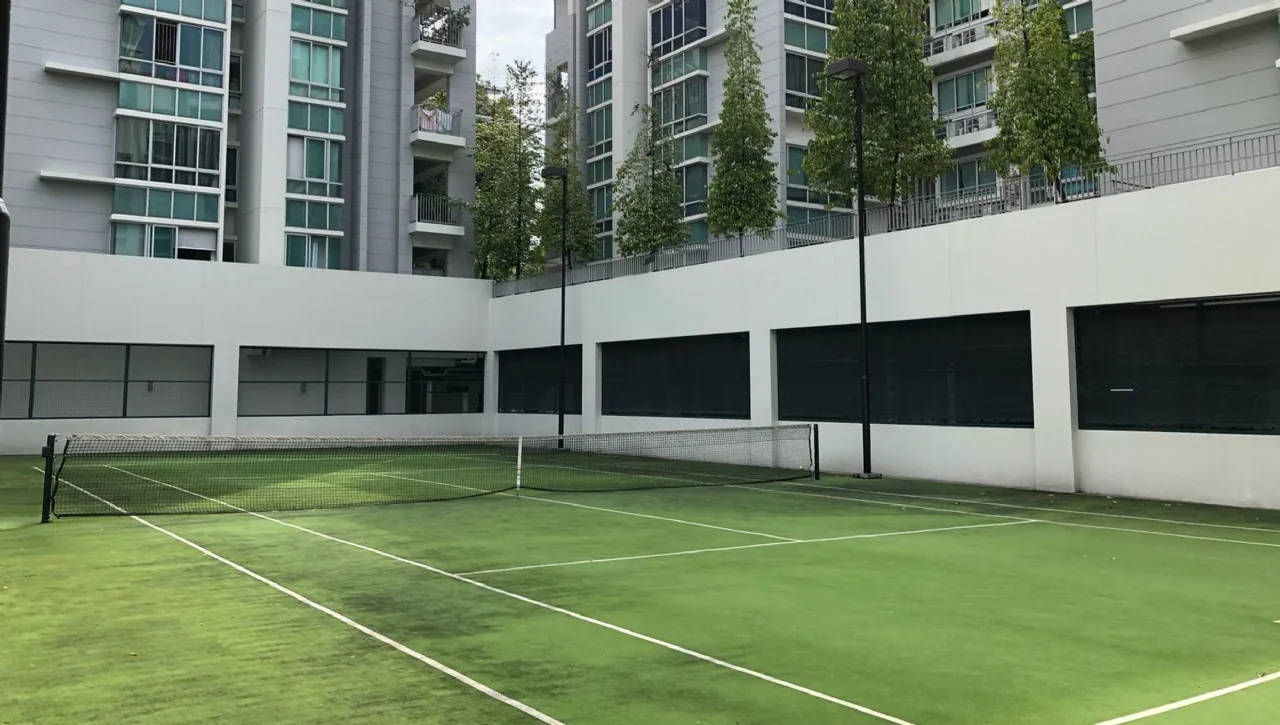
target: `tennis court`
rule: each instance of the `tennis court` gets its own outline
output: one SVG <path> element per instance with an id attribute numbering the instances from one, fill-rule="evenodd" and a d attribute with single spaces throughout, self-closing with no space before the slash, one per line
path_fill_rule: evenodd
<path id="1" fill-rule="evenodd" d="M 6 461 L 0 471 L 3 637 L 12 656 L 0 666 L 0 723 L 144 722 L 633 723 L 1080 724 L 1274 723 L 1280 691 L 1280 513 L 888 480 L 865 481 L 811 473 L 815 452 L 806 427 L 746 431 L 432 441 L 87 438 L 60 448 L 53 525 L 18 527 L 10 512 L 38 512 L 40 460 Z"/>

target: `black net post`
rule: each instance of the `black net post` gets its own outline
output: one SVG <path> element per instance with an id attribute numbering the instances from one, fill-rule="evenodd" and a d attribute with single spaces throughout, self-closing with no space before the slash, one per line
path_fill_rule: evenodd
<path id="1" fill-rule="evenodd" d="M 819 425 L 815 423 L 812 427 L 812 476 L 813 480 L 820 480 L 820 448 Z"/>
<path id="2" fill-rule="evenodd" d="M 53 504 L 55 453 L 56 435 L 49 435 L 46 440 L 46 444 L 42 449 L 44 479 L 43 486 L 41 523 L 49 523 L 51 519 Z"/>

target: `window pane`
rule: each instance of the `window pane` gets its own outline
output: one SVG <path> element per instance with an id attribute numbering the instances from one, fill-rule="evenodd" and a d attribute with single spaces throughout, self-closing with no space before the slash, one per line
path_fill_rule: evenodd
<path id="1" fill-rule="evenodd" d="M 342 50 L 335 47 L 332 51 L 332 72 L 330 85 L 337 87 L 342 87 Z M 342 100 L 339 98 L 331 98 L 331 100 Z"/>
<path id="2" fill-rule="evenodd" d="M 311 10 L 300 6 L 292 5 L 291 27 L 291 31 L 305 34 L 309 34 L 311 29 Z"/>
<path id="3" fill-rule="evenodd" d="M 196 68 L 201 67 L 201 58 L 202 30 L 199 26 L 181 25 L 179 29 L 179 54 L 178 61 L 179 65 Z"/>
<path id="4" fill-rule="evenodd" d="M 963 109 L 972 108 L 974 101 L 974 79 L 972 74 L 967 74 L 955 79 L 955 90 L 956 96 L 955 109 Z"/>
<path id="5" fill-rule="evenodd" d="M 308 126 L 309 107 L 307 105 L 293 101 L 288 102 L 288 127 L 293 129 L 306 130 Z"/>
<path id="6" fill-rule="evenodd" d="M 173 165 L 174 158 L 175 124 L 164 122 L 152 123 L 152 162 L 161 165 Z"/>
<path id="7" fill-rule="evenodd" d="M 190 90 L 178 90 L 178 115 L 190 118 L 195 118 L 199 116 L 199 107 L 200 101 L 199 92 Z"/>
<path id="8" fill-rule="evenodd" d="M 323 37 L 330 37 L 332 32 L 332 15 L 322 11 L 315 11 L 312 16 L 312 25 L 311 34 Z"/>
<path id="9" fill-rule="evenodd" d="M 151 86 L 143 84 L 125 81 L 121 81 L 118 100 L 121 108 L 151 112 Z"/>
<path id="10" fill-rule="evenodd" d="M 172 216 L 174 219 L 187 220 L 194 220 L 195 216 L 195 194 L 186 192 L 173 192 L 173 211 Z"/>
<path id="11" fill-rule="evenodd" d="M 219 131 L 211 129 L 199 129 L 199 149 L 198 168 L 206 170 L 216 171 L 220 169 L 222 148 Z"/>
<path id="12" fill-rule="evenodd" d="M 806 28 L 803 24 L 788 20 L 785 23 L 785 44 L 804 48 L 806 39 Z"/>
<path id="13" fill-rule="evenodd" d="M 310 105 L 310 125 L 309 130 L 320 132 L 328 132 L 328 128 L 330 123 L 329 116 L 330 109 L 328 107 L 316 105 Z"/>
<path id="14" fill-rule="evenodd" d="M 221 71 L 223 67 L 224 48 L 223 43 L 223 34 L 220 30 L 204 29 L 203 60 L 202 67 L 215 71 Z"/>
<path id="15" fill-rule="evenodd" d="M 306 157 L 305 178 L 312 179 L 324 179 L 326 166 L 326 145 L 323 140 L 313 139 L 306 139 Z"/>
<path id="16" fill-rule="evenodd" d="M 173 193 L 169 191 L 153 189 L 149 191 L 148 216 L 163 218 L 170 218 L 172 215 L 172 199 Z"/>
<path id="17" fill-rule="evenodd" d="M 112 225 L 112 254 L 130 256 L 145 256 L 145 239 L 146 227 L 142 225 L 117 223 Z"/>
<path id="18" fill-rule="evenodd" d="M 307 237 L 298 235 L 287 235 L 286 262 L 287 266 L 296 267 L 305 267 L 307 254 Z"/>
<path id="19" fill-rule="evenodd" d="M 961 189 L 969 190 L 973 189 L 976 185 L 977 166 L 976 162 L 969 162 L 958 165 L 960 176 Z"/>
<path id="20" fill-rule="evenodd" d="M 343 205 L 337 204 L 329 205 L 329 213 L 328 228 L 334 231 L 341 231 L 343 227 Z"/>
<path id="21" fill-rule="evenodd" d="M 341 262 L 341 238 L 329 238 L 327 246 L 327 252 L 326 269 L 339 269 L 342 267 Z"/>
<path id="22" fill-rule="evenodd" d="M 169 87 L 157 86 L 153 90 L 153 112 L 159 114 L 177 115 L 177 89 Z"/>
<path id="23" fill-rule="evenodd" d="M 190 126 L 178 125 L 176 129 L 173 166 L 192 168 L 197 167 L 198 135 L 198 129 Z"/>
<path id="24" fill-rule="evenodd" d="M 321 202 L 308 202 L 307 221 L 306 227 L 312 229 L 326 229 L 328 224 L 328 210 L 327 205 Z"/>
<path id="25" fill-rule="evenodd" d="M 938 99 L 939 113 L 943 115 L 954 113 L 956 109 L 955 90 L 955 80 L 951 79 L 939 82 L 938 87 Z"/>
<path id="26" fill-rule="evenodd" d="M 311 51 L 310 45 L 301 41 L 293 40 L 291 48 L 291 60 L 290 79 L 300 81 L 307 81 L 310 77 Z"/>
<path id="27" fill-rule="evenodd" d="M 330 50 L 328 46 L 317 44 L 312 46 L 312 60 L 310 80 L 315 83 L 323 85 L 330 85 Z"/>
<path id="28" fill-rule="evenodd" d="M 200 119 L 214 121 L 220 121 L 222 117 L 221 97 L 210 93 L 201 93 Z"/>
<path id="29" fill-rule="evenodd" d="M 153 19 L 126 13 L 121 16 L 120 55 L 123 58 L 151 60 L 152 55 Z"/>
<path id="30" fill-rule="evenodd" d="M 304 178 L 305 163 L 305 144 L 306 140 L 300 137 L 291 136 L 287 139 L 286 162 L 286 177 L 290 179 L 299 179 Z"/>
<path id="31" fill-rule="evenodd" d="M 172 258 L 175 256 L 176 228 L 170 227 L 152 227 L 152 252 L 151 256 L 159 258 Z"/>
<path id="32" fill-rule="evenodd" d="M 341 183 L 342 179 L 341 174 L 341 143 L 335 142 L 330 142 L 329 145 L 329 171 L 328 180 L 334 183 Z"/>
<path id="33" fill-rule="evenodd" d="M 146 120 L 122 117 L 117 120 L 116 149 L 116 160 L 120 162 L 140 164 L 146 164 L 149 157 L 148 153 L 150 129 L 150 123 Z"/>
<path id="34" fill-rule="evenodd" d="M 203 194 L 197 196 L 196 220 L 206 222 L 218 222 L 218 197 L 214 195 L 207 195 Z"/>
<path id="35" fill-rule="evenodd" d="M 346 16 L 335 15 L 333 18 L 333 25 L 331 37 L 341 40 L 346 40 Z"/>
<path id="36" fill-rule="evenodd" d="M 955 18 L 952 0 L 936 0 L 935 7 L 935 23 L 936 27 L 942 28 L 954 22 Z"/>
<path id="37" fill-rule="evenodd" d="M 788 148 L 788 173 L 787 182 L 789 185 L 806 186 L 806 178 L 803 169 L 803 164 L 806 152 L 806 148 L 793 146 Z"/>
<path id="38" fill-rule="evenodd" d="M 226 16 L 226 3 L 221 0 L 207 0 L 204 4 L 204 19 L 216 22 L 225 22 Z"/>
<path id="39" fill-rule="evenodd" d="M 114 188 L 113 213 L 141 216 L 146 215 L 147 197 L 147 191 L 141 188 L 118 186 Z"/>
<path id="40" fill-rule="evenodd" d="M 298 228 L 305 228 L 307 212 L 306 202 L 294 200 L 286 200 L 286 226 Z"/>

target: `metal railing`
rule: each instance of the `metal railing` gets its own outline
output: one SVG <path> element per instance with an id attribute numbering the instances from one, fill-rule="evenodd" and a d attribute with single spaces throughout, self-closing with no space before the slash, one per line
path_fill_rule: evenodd
<path id="1" fill-rule="evenodd" d="M 463 48 L 463 33 L 466 23 L 460 21 L 446 12 L 418 15 L 416 19 L 419 31 L 418 40 L 458 48 Z"/>
<path id="2" fill-rule="evenodd" d="M 939 139 L 950 139 L 984 130 L 996 128 L 997 124 L 997 118 L 995 112 L 985 108 L 981 108 L 963 115 L 957 114 L 942 119 L 942 124 L 937 133 Z"/>
<path id="3" fill-rule="evenodd" d="M 875 235 L 1018 211 L 1035 207 L 1113 195 L 1280 166 L 1280 126 L 1218 140 L 1119 159 L 1106 168 L 1084 169 L 1066 174 L 1055 189 L 1042 175 L 1028 175 L 998 180 L 995 184 L 913 198 L 867 210 L 867 233 Z M 756 234 L 670 248 L 643 255 L 599 261 L 570 269 L 567 276 L 570 285 L 617 278 L 855 238 L 857 233 L 856 216 L 851 213 L 833 213 L 825 219 L 781 227 L 763 235 Z M 492 296 L 499 297 L 557 288 L 561 280 L 558 271 L 494 284 Z"/>
<path id="4" fill-rule="evenodd" d="M 415 127 L 417 131 L 456 136 L 462 136 L 462 126 L 461 122 L 462 110 L 454 109 L 437 109 L 420 106 L 415 106 L 410 110 L 415 123 Z"/>
<path id="5" fill-rule="evenodd" d="M 926 58 L 949 51 L 958 49 L 989 37 L 991 27 L 994 23 L 994 18 L 988 16 L 980 19 L 977 23 L 958 29 L 951 30 L 944 34 L 929 38 L 925 40 L 923 50 Z"/>
<path id="6" fill-rule="evenodd" d="M 460 205 L 458 201 L 446 196 L 423 194 L 418 194 L 413 197 L 414 222 L 454 225 L 461 225 Z"/>

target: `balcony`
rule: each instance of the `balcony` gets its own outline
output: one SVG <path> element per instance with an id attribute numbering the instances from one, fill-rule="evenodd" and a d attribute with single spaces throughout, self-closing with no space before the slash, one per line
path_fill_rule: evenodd
<path id="1" fill-rule="evenodd" d="M 453 109 L 437 109 L 415 106 L 411 108 L 412 133 L 411 143 L 416 157 L 438 161 L 451 161 L 457 151 L 466 148 L 466 141 L 462 134 L 461 110 Z"/>
<path id="2" fill-rule="evenodd" d="M 411 51 L 417 69 L 431 75 L 451 75 L 456 65 L 468 56 L 463 41 L 466 25 L 447 12 L 441 12 L 417 16 L 415 26 L 417 33 Z"/>
<path id="3" fill-rule="evenodd" d="M 413 247 L 437 249 L 452 249 L 455 242 L 465 234 L 461 213 L 461 205 L 458 201 L 446 196 L 420 194 L 412 197 L 412 212 L 410 236 Z"/>
<path id="4" fill-rule="evenodd" d="M 999 132 L 995 112 L 984 107 L 980 108 L 947 117 L 943 121 L 943 125 L 938 132 L 938 138 L 947 140 L 952 149 L 984 144 L 994 139 Z"/>
<path id="5" fill-rule="evenodd" d="M 980 57 L 990 57 L 995 51 L 995 38 L 990 32 L 995 20 L 988 16 L 964 26 L 945 30 L 926 40 L 924 44 L 924 55 L 930 67 L 936 71 L 949 65 L 974 62 Z"/>

